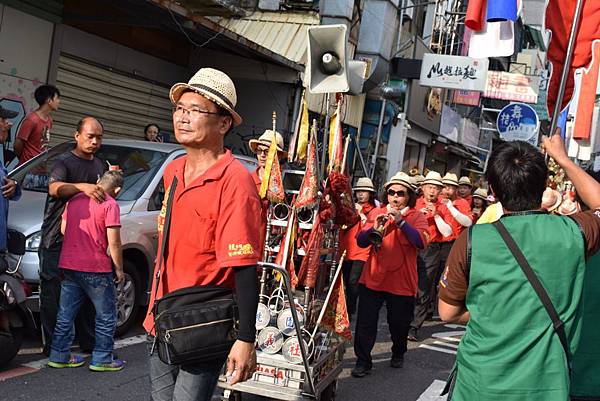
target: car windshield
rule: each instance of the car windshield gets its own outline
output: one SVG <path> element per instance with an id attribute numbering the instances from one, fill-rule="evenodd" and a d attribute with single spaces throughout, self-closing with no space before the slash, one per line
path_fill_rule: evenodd
<path id="1" fill-rule="evenodd" d="M 132 201 L 137 199 L 148 185 L 168 156 L 167 152 L 114 145 L 103 145 L 96 155 L 108 165 L 118 165 L 124 173 L 124 186 L 116 199 L 124 201 Z M 11 178 L 19 181 L 23 190 L 42 192 L 48 192 L 48 177 L 52 167 L 61 155 L 73 149 L 75 143 L 67 142 L 54 147 L 44 154 L 11 174 Z"/>

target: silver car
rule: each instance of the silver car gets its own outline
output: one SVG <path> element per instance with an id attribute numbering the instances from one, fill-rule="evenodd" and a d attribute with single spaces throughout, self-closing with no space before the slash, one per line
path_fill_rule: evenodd
<path id="1" fill-rule="evenodd" d="M 117 305 L 118 311 L 117 334 L 124 334 L 134 322 L 138 312 L 148 303 L 148 297 L 157 250 L 157 217 L 161 207 L 164 194 L 162 179 L 165 166 L 173 160 L 185 154 L 184 150 L 180 145 L 130 140 L 105 139 L 100 150 L 96 156 L 111 165 L 119 165 L 124 174 L 124 186 L 117 198 L 121 211 L 121 234 L 123 247 L 125 282 L 118 294 Z M 34 158 L 10 173 L 9 177 L 18 181 L 23 191 L 21 199 L 10 204 L 8 227 L 23 233 L 27 237 L 26 251 L 19 268 L 32 292 L 27 305 L 34 311 L 39 311 L 39 268 L 38 249 L 41 238 L 41 229 L 48 186 L 48 176 L 54 162 L 63 154 L 74 148 L 74 142 L 65 142 Z M 251 171 L 257 168 L 257 163 L 255 159 L 243 156 L 235 156 Z M 17 260 L 9 255 L 9 263 L 14 266 Z"/>

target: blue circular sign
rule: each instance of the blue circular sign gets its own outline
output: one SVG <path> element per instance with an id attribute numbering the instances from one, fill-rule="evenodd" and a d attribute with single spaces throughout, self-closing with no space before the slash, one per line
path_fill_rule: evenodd
<path id="1" fill-rule="evenodd" d="M 534 109 L 529 105 L 522 103 L 513 103 L 503 108 L 498 115 L 497 122 L 497 128 L 501 138 L 507 141 L 515 141 L 519 140 L 526 141 L 537 147 L 539 124 L 539 119 Z"/>

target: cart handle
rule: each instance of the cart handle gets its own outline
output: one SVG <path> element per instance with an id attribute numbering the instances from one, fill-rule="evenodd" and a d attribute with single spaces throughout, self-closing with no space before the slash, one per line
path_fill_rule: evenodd
<path id="1" fill-rule="evenodd" d="M 309 385 L 311 393 L 302 394 L 316 399 L 316 391 L 312 375 L 310 374 L 308 356 L 305 342 L 303 340 L 302 334 L 296 308 L 292 307 L 290 308 L 297 336 L 299 341 L 300 349 L 302 355 L 303 363 L 306 375 L 306 379 Z M 264 269 L 268 269 L 276 271 L 281 275 L 284 281 L 287 295 L 290 302 L 293 302 L 294 296 L 291 290 L 291 285 L 289 273 L 281 266 L 273 263 L 258 262 L 258 266 Z"/>

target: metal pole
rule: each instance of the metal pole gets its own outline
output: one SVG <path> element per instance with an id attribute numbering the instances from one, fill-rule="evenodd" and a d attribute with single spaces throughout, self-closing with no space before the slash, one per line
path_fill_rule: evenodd
<path id="1" fill-rule="evenodd" d="M 375 147 L 371 162 L 372 166 L 370 174 L 370 178 L 373 179 L 376 167 L 378 153 L 378 149 L 381 137 L 385 113 L 386 103 L 387 105 L 387 100 L 382 98 L 382 103 L 378 127 Z"/>
<path id="2" fill-rule="evenodd" d="M 330 93 L 326 93 L 326 113 L 324 129 L 323 142 L 322 140 L 323 147 L 322 152 L 321 165 L 320 176 L 321 180 L 325 179 L 326 175 L 328 147 L 329 147 L 329 134 L 330 112 Z"/>
<path id="3" fill-rule="evenodd" d="M 571 63 L 576 39 L 577 31 L 580 22 L 583 5 L 583 0 L 577 0 L 577 2 L 569 39 L 566 56 L 561 77 L 560 85 L 552 118 L 550 131 L 549 135 L 553 135 L 558 123 L 558 117 L 562 109 L 562 104 Z"/>

